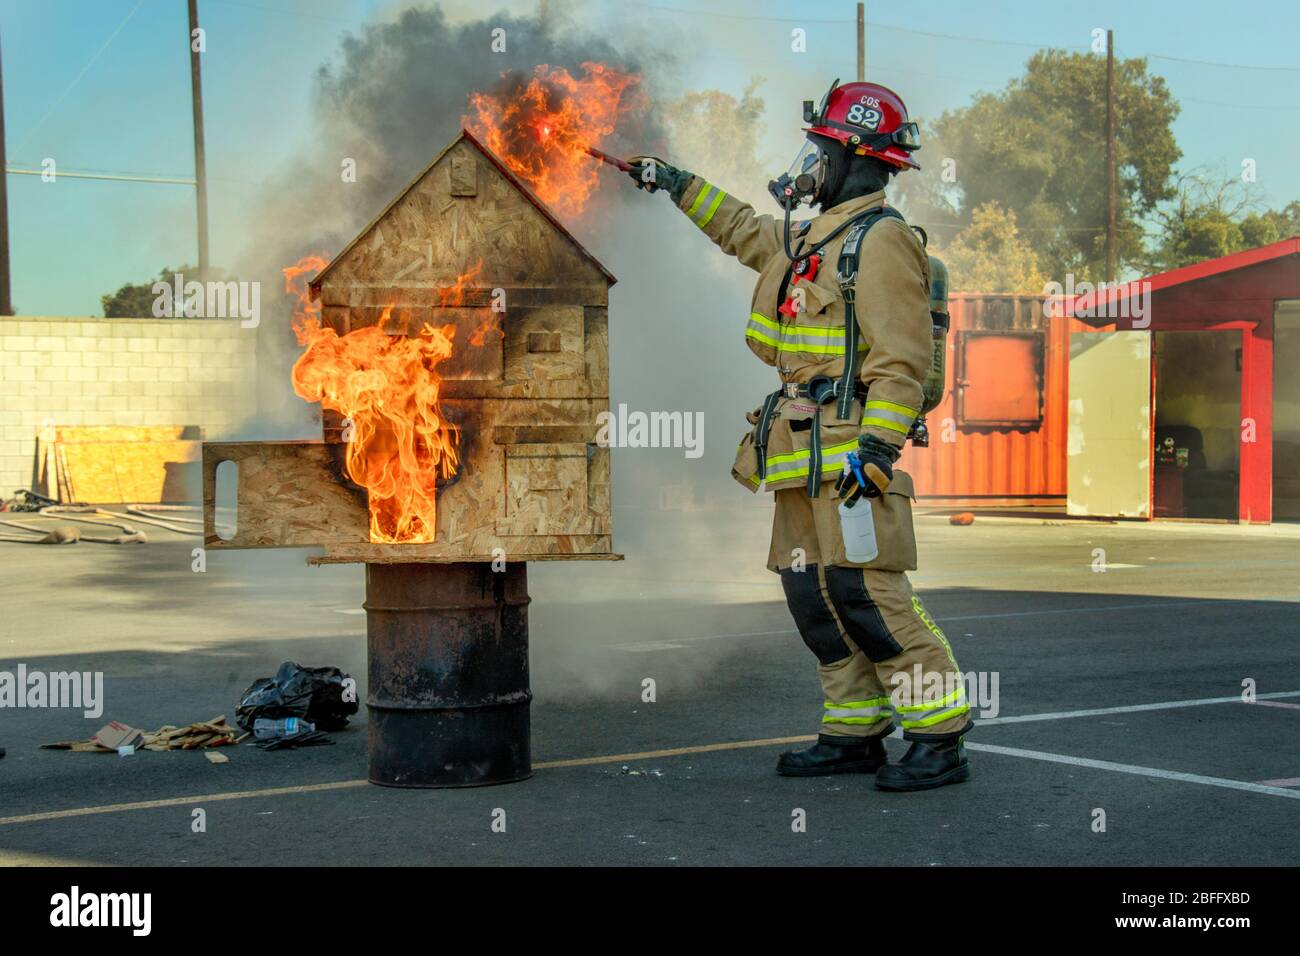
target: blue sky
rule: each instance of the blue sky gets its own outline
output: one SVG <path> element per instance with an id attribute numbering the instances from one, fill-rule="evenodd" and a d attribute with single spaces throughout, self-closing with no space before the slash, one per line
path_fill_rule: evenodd
<path id="1" fill-rule="evenodd" d="M 1113 28 L 1120 56 L 1149 56 L 1151 70 L 1165 77 L 1184 110 L 1174 126 L 1187 168 L 1203 166 L 1226 176 L 1238 173 L 1242 157 L 1257 160 L 1256 197 L 1268 206 L 1300 198 L 1300 69 L 1294 38 L 1300 34 L 1300 4 L 1276 0 L 1226 7 L 1217 1 L 1048 3 L 1023 0 L 887 4 L 868 2 L 868 76 L 898 89 L 921 119 L 963 104 L 977 91 L 1001 88 L 1041 46 L 1086 49 L 1093 27 Z M 0 18 L 9 165 L 31 168 L 52 156 L 62 169 L 185 177 L 193 173 L 184 0 L 2 0 Z M 214 264 L 236 261 L 263 181 L 310 147 L 313 74 L 335 54 L 340 38 L 373 18 L 389 16 L 403 4 L 382 0 L 199 0 L 209 48 L 203 60 Z M 753 76 L 762 76 L 769 117 L 763 148 L 782 168 L 797 145 L 798 103 L 819 96 L 832 76 L 851 77 L 854 67 L 853 2 L 802 4 L 732 0 L 569 3 L 591 28 L 614 38 L 648 35 L 677 49 L 683 68 L 672 78 L 680 91 L 711 86 L 738 93 Z M 8 176 L 15 304 L 22 314 L 98 315 L 100 294 L 195 258 L 193 191 L 186 186 L 64 180 L 49 185 L 32 176 Z M 808 32 L 808 54 L 791 53 L 788 32 L 799 25 Z M 448 6 L 456 18 L 480 17 L 487 6 L 456 1 Z M 535 2 L 495 4 L 516 14 L 534 10 Z"/>

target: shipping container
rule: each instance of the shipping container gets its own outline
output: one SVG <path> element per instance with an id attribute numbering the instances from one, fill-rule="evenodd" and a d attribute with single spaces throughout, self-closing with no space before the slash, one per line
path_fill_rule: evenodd
<path id="1" fill-rule="evenodd" d="M 908 447 L 899 465 L 913 475 L 919 498 L 941 504 L 1063 504 L 1066 494 L 1067 381 L 1069 350 L 1069 321 L 1047 317 L 1042 296 L 957 293 L 949 298 L 951 325 L 948 337 L 945 398 L 927 417 L 931 441 L 929 447 Z"/>

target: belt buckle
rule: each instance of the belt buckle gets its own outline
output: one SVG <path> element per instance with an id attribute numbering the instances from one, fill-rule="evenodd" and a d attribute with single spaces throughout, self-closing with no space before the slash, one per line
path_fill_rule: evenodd
<path id="1" fill-rule="evenodd" d="M 799 392 L 800 387 L 798 383 L 785 383 L 782 389 L 786 398 L 793 399 L 800 397 Z"/>

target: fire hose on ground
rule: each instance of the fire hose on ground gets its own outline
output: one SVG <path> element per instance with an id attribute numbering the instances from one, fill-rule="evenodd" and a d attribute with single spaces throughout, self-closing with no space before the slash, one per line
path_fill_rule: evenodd
<path id="1" fill-rule="evenodd" d="M 29 544 L 74 544 L 80 542 L 112 544 L 148 543 L 148 536 L 133 523 L 146 524 L 184 535 L 201 537 L 204 533 L 202 517 L 187 517 L 184 513 L 197 514 L 198 508 L 186 505 L 150 505 L 138 504 L 124 505 L 126 513 L 85 505 L 62 505 L 32 492 L 25 492 L 25 500 L 13 499 L 17 506 L 7 509 L 7 513 L 21 513 L 36 517 L 61 518 L 67 521 L 115 529 L 121 533 L 108 537 L 83 535 L 78 528 L 67 525 L 47 527 L 0 517 L 0 526 L 17 529 L 24 535 L 0 534 L 0 541 Z M 225 530 L 224 526 L 218 525 L 218 531 Z"/>

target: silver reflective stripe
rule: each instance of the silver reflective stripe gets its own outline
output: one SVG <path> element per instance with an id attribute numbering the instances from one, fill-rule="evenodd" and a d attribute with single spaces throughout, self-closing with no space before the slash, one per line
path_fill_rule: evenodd
<path id="1" fill-rule="evenodd" d="M 829 707 L 825 708 L 824 722 L 831 722 L 838 718 L 866 718 L 879 719 L 891 716 L 893 712 L 891 707 L 887 706 L 881 707 L 859 707 L 855 708 L 841 707 Z"/>
<path id="2" fill-rule="evenodd" d="M 688 211 L 686 212 L 702 229 L 711 220 L 725 194 L 706 181 Z"/>
<path id="3" fill-rule="evenodd" d="M 830 341 L 825 336 L 782 333 L 780 348 L 784 351 L 803 351 L 818 355 L 844 355 L 845 351 L 842 335 L 842 330 L 833 330 L 841 334 L 840 342 L 836 343 Z M 856 351 L 865 353 L 868 349 L 866 343 L 859 342 Z"/>
<path id="4" fill-rule="evenodd" d="M 916 413 L 905 414 L 889 409 L 869 405 L 864 414 L 864 421 L 869 419 L 884 420 L 897 423 L 907 429 L 911 426 L 916 417 Z"/>
<path id="5" fill-rule="evenodd" d="M 768 480 L 774 480 L 784 474 L 794 477 L 807 474 L 809 467 L 809 450 L 802 450 L 788 455 L 776 456 L 767 460 L 765 472 Z M 859 446 L 856 438 L 853 442 L 832 446 L 823 450 L 822 463 L 822 472 L 833 471 L 841 471 L 847 454 Z"/>
<path id="6" fill-rule="evenodd" d="M 925 709 L 917 709 L 926 705 L 907 706 L 898 708 L 901 725 L 906 729 L 928 726 L 970 711 L 963 688 L 954 701 Z"/>

